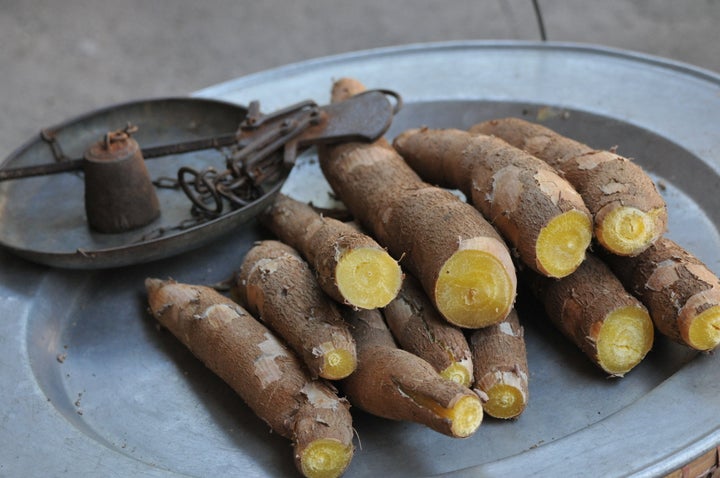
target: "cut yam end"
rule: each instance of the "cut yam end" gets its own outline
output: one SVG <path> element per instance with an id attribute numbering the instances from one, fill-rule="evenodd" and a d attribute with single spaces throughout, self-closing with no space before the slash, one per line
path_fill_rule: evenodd
<path id="1" fill-rule="evenodd" d="M 333 349 L 326 351 L 323 355 L 323 364 L 321 370 L 321 376 L 330 380 L 338 380 L 346 377 L 352 373 L 355 369 L 357 364 L 356 358 L 349 350 L 343 349 Z"/>
<path id="2" fill-rule="evenodd" d="M 481 401 L 475 396 L 467 396 L 460 399 L 452 408 L 448 410 L 448 417 L 452 422 L 451 430 L 456 437 L 467 437 L 473 434 L 481 424 L 483 416 L 483 409 Z"/>
<path id="3" fill-rule="evenodd" d="M 458 362 L 454 362 L 442 371 L 441 370 L 440 375 L 444 378 L 450 380 L 464 386 L 468 387 L 470 386 L 472 377 L 470 372 L 466 366 Z"/>
<path id="4" fill-rule="evenodd" d="M 595 233 L 598 240 L 607 250 L 618 255 L 635 256 L 646 249 L 664 232 L 660 228 L 658 219 L 663 212 L 663 209 L 656 209 L 646 212 L 633 207 L 620 206 L 611 210 L 606 214 L 599 214 L 596 218 L 596 228 Z"/>
<path id="5" fill-rule="evenodd" d="M 299 459 L 303 475 L 309 478 L 334 478 L 342 475 L 352 458 L 353 454 L 352 446 L 348 446 L 338 441 L 330 439 L 319 439 L 312 442 L 308 445 L 300 452 Z"/>
<path id="6" fill-rule="evenodd" d="M 614 376 L 622 376 L 636 366 L 645 356 L 652 346 L 654 337 L 654 328 L 651 318 L 644 308 L 636 306 L 629 306 L 616 309 L 607 316 L 603 322 L 597 337 L 598 363 L 605 371 Z"/>
<path id="7" fill-rule="evenodd" d="M 592 223 L 587 214 L 577 210 L 570 210 L 554 218 L 541 230 L 536 243 L 536 253 L 538 269 L 549 277 L 560 278 L 564 277 L 575 271 L 585 258 L 585 253 L 592 239 Z"/>
<path id="8" fill-rule="evenodd" d="M 720 306 L 713 306 L 694 317 L 689 326 L 687 334 L 686 341 L 691 347 L 701 351 L 710 351 L 717 347 L 720 343 Z"/>
<path id="9" fill-rule="evenodd" d="M 402 271 L 398 263 L 384 250 L 373 248 L 356 248 L 343 255 L 339 261 L 336 270 L 336 277 L 338 289 L 349 305 L 359 308 L 370 309 L 383 307 L 396 297 L 402 283 Z"/>
<path id="10" fill-rule="evenodd" d="M 447 420 L 451 423 L 450 430 L 453 436 L 459 438 L 464 438 L 470 436 L 477 430 L 481 423 L 483 418 L 483 407 L 480 398 L 475 394 L 466 395 L 457 400 L 454 405 L 449 408 L 444 407 L 433 399 L 425 396 L 405 391 L 412 399 L 416 403 L 421 406 L 426 408 L 439 417 Z"/>
<path id="11" fill-rule="evenodd" d="M 520 415 L 524 410 L 526 406 L 526 400 L 525 393 L 518 387 L 508 383 L 499 382 L 486 391 L 488 399 L 484 404 L 484 409 L 487 414 L 495 418 L 506 419 L 514 418 Z"/>
<path id="12" fill-rule="evenodd" d="M 479 328 L 497 323 L 504 319 L 511 309 L 515 298 L 515 284 L 507 268 L 495 255 L 479 250 L 463 249 L 454 253 L 443 265 L 435 287 L 436 304 L 439 311 L 448 321 L 460 327 Z"/>

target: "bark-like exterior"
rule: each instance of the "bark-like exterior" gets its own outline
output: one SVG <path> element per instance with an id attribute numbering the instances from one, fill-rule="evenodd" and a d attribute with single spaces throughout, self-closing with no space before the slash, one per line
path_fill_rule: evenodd
<path id="1" fill-rule="evenodd" d="M 292 247 L 278 241 L 270 240 L 260 242 L 248 251 L 234 281 L 234 290 L 241 302 L 286 341 L 303 360 L 313 375 L 324 376 L 325 353 L 334 350 L 346 350 L 355 358 L 355 343 L 348 328 L 335 304 L 323 293 L 308 265 Z"/>
<path id="2" fill-rule="evenodd" d="M 424 180 L 441 186 L 460 189 L 468 198 L 517 250 L 524 263 L 538 272 L 547 275 L 547 271 L 538 262 L 536 246 L 541 230 L 553 219 L 565 212 L 576 210 L 586 215 L 590 224 L 592 218 L 581 197 L 573 187 L 545 162 L 495 137 L 472 134 L 466 131 L 451 129 L 433 130 L 425 128 L 405 131 L 393 141 L 395 147 L 405 160 Z"/>
<path id="3" fill-rule="evenodd" d="M 608 254 L 603 257 L 627 289 L 638 297 L 646 305 L 659 332 L 677 342 L 693 346 L 688 334 L 691 322 L 701 313 L 713 307 L 720 306 L 720 278 L 694 255 L 670 239 L 663 237 L 637 257 L 619 257 Z"/>
<path id="4" fill-rule="evenodd" d="M 229 385 L 274 432 L 293 441 L 297 467 L 301 468 L 298 461 L 306 446 L 316 440 L 327 439 L 337 441 L 352 450 L 353 433 L 349 405 L 346 400 L 339 398 L 334 390 L 324 382 L 312 380 L 301 362 L 273 333 L 236 303 L 210 288 L 148 278 L 146 285 L 150 310 L 159 322 L 171 332 L 202 362 Z"/>

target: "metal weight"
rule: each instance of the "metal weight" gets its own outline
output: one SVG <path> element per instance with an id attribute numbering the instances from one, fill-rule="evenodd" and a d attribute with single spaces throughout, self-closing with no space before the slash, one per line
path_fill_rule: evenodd
<path id="1" fill-rule="evenodd" d="M 83 170 L 85 175 L 85 208 L 89 226 L 100 232 L 107 233 L 125 232 L 149 224 L 160 216 L 160 207 L 157 195 L 138 144 L 131 136 L 133 128 L 129 127 L 125 129 L 107 133 L 103 139 L 98 141 L 88 149 L 84 156 Z"/>

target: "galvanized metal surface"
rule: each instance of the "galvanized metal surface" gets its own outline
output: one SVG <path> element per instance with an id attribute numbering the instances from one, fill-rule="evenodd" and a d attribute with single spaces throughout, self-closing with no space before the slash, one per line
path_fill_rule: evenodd
<path id="1" fill-rule="evenodd" d="M 283 476 L 294 474 L 290 446 L 251 413 L 232 392 L 147 315 L 143 279 L 148 276 L 169 277 L 188 282 L 212 283 L 225 279 L 237 268 L 244 253 L 265 231 L 255 226 L 242 228 L 208 246 L 168 259 L 107 271 L 64 271 L 36 265 L 0 251 L 0 384 L 5 396 L 0 414 L 0 475 L 25 476 Z M 200 95 L 245 104 L 256 98 L 270 98 L 269 111 L 303 98 L 326 98 L 333 78 L 354 75 L 370 87 L 390 88 L 402 94 L 406 104 L 387 136 L 417 125 L 466 127 L 485 118 L 510 114 L 545 120 L 548 125 L 598 147 L 615 147 L 649 169 L 660 185 L 670 208 L 670 236 L 701 257 L 715 273 L 720 272 L 720 197 L 715 194 L 720 184 L 720 77 L 711 73 L 655 58 L 588 46 L 526 43 L 467 42 L 448 44 L 406 46 L 315 60 L 242 78 L 202 91 Z M 488 418 L 474 437 L 456 441 L 413 424 L 389 422 L 354 411 L 360 443 L 346 476 L 657 476 L 674 470 L 720 442 L 720 363 L 717 355 L 697 355 L 659 337 L 647 360 L 621 380 L 607 380 L 540 318 L 531 301 L 525 308 L 531 383 L 529 409 L 515 422 L 499 422 Z M 301 158 L 284 187 L 289 194 L 323 203 L 328 192 L 310 152 Z"/>

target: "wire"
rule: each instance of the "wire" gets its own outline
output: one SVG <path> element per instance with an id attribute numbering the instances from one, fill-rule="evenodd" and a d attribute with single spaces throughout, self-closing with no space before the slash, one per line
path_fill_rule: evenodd
<path id="1" fill-rule="evenodd" d="M 547 41 L 547 37 L 544 22 L 543 17 L 539 3 L 539 0 L 532 0 L 533 5 L 539 30 L 541 41 Z"/>

